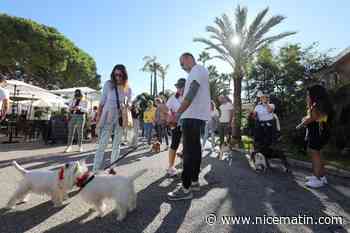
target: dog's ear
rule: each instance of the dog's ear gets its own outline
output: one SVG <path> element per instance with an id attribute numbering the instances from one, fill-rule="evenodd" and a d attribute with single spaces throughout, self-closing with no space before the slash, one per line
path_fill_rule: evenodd
<path id="1" fill-rule="evenodd" d="M 88 165 L 87 164 L 86 159 L 82 159 L 78 161 L 79 165 L 84 166 Z"/>

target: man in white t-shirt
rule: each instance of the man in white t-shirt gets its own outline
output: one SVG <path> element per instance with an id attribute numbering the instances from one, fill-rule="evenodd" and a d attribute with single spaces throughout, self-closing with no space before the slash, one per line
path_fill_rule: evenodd
<path id="1" fill-rule="evenodd" d="M 168 195 L 169 200 L 180 200 L 191 199 L 193 196 L 192 191 L 198 191 L 200 187 L 198 182 L 202 155 L 201 148 L 201 130 L 203 130 L 206 121 L 210 120 L 210 102 L 209 79 L 208 70 L 204 67 L 197 64 L 192 54 L 188 53 L 184 53 L 180 58 L 181 67 L 189 74 L 186 81 L 184 93 L 184 99 L 182 102 L 180 107 L 177 112 L 177 116 L 181 119 L 181 123 L 183 140 L 183 162 L 182 185 Z"/>
<path id="2" fill-rule="evenodd" d="M 6 80 L 5 77 L 0 75 L 0 122 L 4 120 L 9 109 L 9 96 L 8 92 L 2 87 L 6 84 Z"/>
<path id="3" fill-rule="evenodd" d="M 219 96 L 219 101 L 221 104 L 219 108 L 220 112 L 219 123 L 219 128 L 218 128 L 220 139 L 220 151 L 222 151 L 222 148 L 225 143 L 225 137 L 226 137 L 230 134 L 233 117 L 233 109 L 234 109 L 233 105 L 227 96 Z M 222 154 L 220 152 L 219 157 L 221 160 Z"/>

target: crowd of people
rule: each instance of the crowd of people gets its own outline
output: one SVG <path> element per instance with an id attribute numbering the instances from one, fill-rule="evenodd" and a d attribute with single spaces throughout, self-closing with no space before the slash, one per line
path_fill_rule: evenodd
<path id="1" fill-rule="evenodd" d="M 91 116 L 91 136 L 97 144 L 93 167 L 94 173 L 103 170 L 104 153 L 112 135 L 112 147 L 111 164 L 120 157 L 120 147 L 125 139 L 130 138 L 129 147 L 137 147 L 139 138 L 142 135 L 150 147 L 154 141 L 164 145 L 164 149 L 168 151 L 169 161 L 166 174 L 171 177 L 178 174 L 175 164 L 177 154 L 181 154 L 183 165 L 181 177 L 182 185 L 168 195 L 169 200 L 181 200 L 193 198 L 193 191 L 200 190 L 199 177 L 202 154 L 208 140 L 211 145 L 210 150 L 222 160 L 223 152 L 230 142 L 230 137 L 234 123 L 234 105 L 228 96 L 220 96 L 218 100 L 220 106 L 216 106 L 215 101 L 211 99 L 210 95 L 208 70 L 204 66 L 197 64 L 193 54 L 185 53 L 180 56 L 180 64 L 183 70 L 188 73 L 188 77 L 179 79 L 175 84 L 176 90 L 175 94 L 167 98 L 159 96 L 152 101 L 148 101 L 146 109 L 141 110 L 139 102 L 131 100 L 132 90 L 129 84 L 127 71 L 125 66 L 120 64 L 116 65 L 111 72 L 110 79 L 104 84 L 101 99 L 98 107 L 94 107 Z M 299 127 L 305 126 L 307 130 L 306 140 L 312 157 L 313 165 L 313 176 L 307 178 L 306 186 L 316 188 L 327 184 L 324 167 L 320 155 L 320 151 L 327 142 L 329 137 L 329 124 L 332 112 L 327 91 L 321 85 L 316 85 L 308 89 L 307 102 L 308 112 Z M 277 117 L 274 113 L 275 106 L 270 103 L 267 93 L 259 92 L 257 96 L 259 100 L 251 114 L 258 123 L 254 131 L 254 140 L 270 145 L 274 142 L 274 133 Z M 75 130 L 78 134 L 79 151 L 83 152 L 82 142 L 83 136 L 83 130 L 86 119 L 87 104 L 80 90 L 76 90 L 75 95 L 69 106 L 70 116 L 68 142 L 65 152 L 71 152 Z M 8 97 L 0 88 L 0 118 L 8 108 Z M 261 131 L 260 125 L 268 126 L 268 130 Z M 218 133 L 219 143 L 215 140 Z M 0 86 L 5 80 L 0 79 Z"/>

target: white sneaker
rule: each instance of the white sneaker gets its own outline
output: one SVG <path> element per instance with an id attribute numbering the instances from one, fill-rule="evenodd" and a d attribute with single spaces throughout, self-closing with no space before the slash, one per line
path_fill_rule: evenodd
<path id="1" fill-rule="evenodd" d="M 320 179 L 324 184 L 328 184 L 328 181 L 326 177 L 324 176 L 322 177 L 320 177 Z M 313 175 L 311 176 L 307 176 L 304 178 L 308 181 L 312 179 L 317 179 L 317 177 Z"/>
<path id="2" fill-rule="evenodd" d="M 167 175 L 171 177 L 173 177 L 177 175 L 177 169 L 173 167 L 172 168 L 168 168 L 167 171 Z"/>
<path id="3" fill-rule="evenodd" d="M 80 147 L 79 150 L 80 153 L 83 153 L 84 151 L 83 147 Z"/>
<path id="4" fill-rule="evenodd" d="M 316 177 L 315 178 L 311 178 L 310 180 L 305 183 L 305 185 L 311 188 L 319 188 L 324 186 L 324 184 L 321 179 L 320 179 Z"/>
<path id="5" fill-rule="evenodd" d="M 64 152 L 67 153 L 71 152 L 72 148 L 72 146 L 68 146 Z"/>

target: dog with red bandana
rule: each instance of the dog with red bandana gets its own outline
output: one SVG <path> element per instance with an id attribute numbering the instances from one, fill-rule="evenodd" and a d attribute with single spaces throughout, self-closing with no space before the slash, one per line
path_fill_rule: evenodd
<path id="1" fill-rule="evenodd" d="M 21 203 L 27 202 L 30 193 L 42 194 L 46 194 L 50 196 L 53 203 L 56 208 L 62 205 L 64 200 L 67 196 L 67 192 L 73 188 L 76 179 L 86 172 L 88 169 L 85 162 L 76 161 L 76 162 L 67 163 L 58 170 L 53 171 L 49 171 L 27 170 L 21 166 L 15 161 L 11 162 L 15 168 L 20 172 L 23 177 L 19 184 L 17 189 L 13 195 L 10 199 L 7 204 L 7 209 L 13 209 L 19 201 Z"/>

